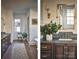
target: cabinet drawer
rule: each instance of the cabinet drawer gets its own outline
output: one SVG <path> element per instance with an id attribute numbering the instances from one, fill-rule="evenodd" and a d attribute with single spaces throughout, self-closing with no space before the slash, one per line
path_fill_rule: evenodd
<path id="1" fill-rule="evenodd" d="M 51 54 L 41 54 L 41 59 L 51 59 L 52 58 Z"/>
<path id="2" fill-rule="evenodd" d="M 1 42 L 5 42 L 7 40 L 3 39 L 2 38 Z"/>
<path id="3" fill-rule="evenodd" d="M 50 44 L 42 44 L 41 46 L 41 50 L 48 50 L 52 49 L 52 45 Z"/>
<path id="4" fill-rule="evenodd" d="M 41 51 L 41 54 L 52 54 L 52 51 Z"/>

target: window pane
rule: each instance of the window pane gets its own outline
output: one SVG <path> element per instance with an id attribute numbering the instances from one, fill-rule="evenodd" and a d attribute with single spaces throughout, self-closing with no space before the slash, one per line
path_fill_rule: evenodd
<path id="1" fill-rule="evenodd" d="M 67 13 L 70 13 L 71 11 L 71 9 L 67 9 Z"/>
<path id="2" fill-rule="evenodd" d="M 67 16 L 74 16 L 74 13 L 67 13 Z"/>
<path id="3" fill-rule="evenodd" d="M 20 23 L 15 23 L 15 26 L 18 27 L 20 26 Z"/>
<path id="4" fill-rule="evenodd" d="M 70 19 L 74 20 L 74 17 L 67 17 L 67 20 Z"/>
<path id="5" fill-rule="evenodd" d="M 74 20 L 71 20 L 71 24 L 73 25 L 74 24 Z"/>
<path id="6" fill-rule="evenodd" d="M 20 19 L 15 19 L 15 23 L 20 22 Z"/>
<path id="7" fill-rule="evenodd" d="M 20 32 L 20 27 L 16 27 L 16 31 L 19 32 Z"/>
<path id="8" fill-rule="evenodd" d="M 15 19 L 15 30 L 16 32 L 20 32 L 20 26 L 21 22 L 20 19 Z"/>
<path id="9" fill-rule="evenodd" d="M 71 16 L 74 16 L 74 13 L 71 13 Z"/>
<path id="10" fill-rule="evenodd" d="M 68 21 L 67 19 L 67 24 L 71 24 L 69 19 Z"/>
<path id="11" fill-rule="evenodd" d="M 67 13 L 67 16 L 71 16 L 71 13 Z"/>
<path id="12" fill-rule="evenodd" d="M 74 17 L 70 17 L 72 21 L 73 19 L 74 21 Z"/>
<path id="13" fill-rule="evenodd" d="M 67 17 L 67 20 L 70 20 L 71 18 L 72 17 Z"/>
<path id="14" fill-rule="evenodd" d="M 67 16 L 74 16 L 74 9 L 67 9 Z"/>
<path id="15" fill-rule="evenodd" d="M 72 25 L 74 24 L 74 17 L 67 17 L 67 24 Z"/>
<path id="16" fill-rule="evenodd" d="M 71 9 L 71 13 L 74 13 L 74 9 Z"/>

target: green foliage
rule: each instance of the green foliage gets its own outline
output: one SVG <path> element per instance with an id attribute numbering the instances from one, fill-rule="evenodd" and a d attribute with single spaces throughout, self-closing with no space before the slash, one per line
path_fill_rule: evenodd
<path id="1" fill-rule="evenodd" d="M 58 25 L 55 23 L 50 22 L 49 24 L 45 24 L 44 26 L 41 26 L 41 34 L 45 35 L 46 34 L 56 33 L 62 26 L 63 25 L 58 24 Z"/>
<path id="2" fill-rule="evenodd" d="M 27 38 L 27 33 L 23 32 L 22 34 L 23 38 Z"/>

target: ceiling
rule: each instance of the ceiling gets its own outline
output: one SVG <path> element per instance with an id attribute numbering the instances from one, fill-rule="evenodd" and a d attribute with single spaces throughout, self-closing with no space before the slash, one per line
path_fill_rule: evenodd
<path id="1" fill-rule="evenodd" d="M 10 8 L 14 10 L 14 11 L 18 13 L 19 12 L 24 12 L 29 8 L 36 8 L 37 6 L 37 0 L 3 0 L 1 1 L 2 5 L 1 3 L 2 7 Z"/>

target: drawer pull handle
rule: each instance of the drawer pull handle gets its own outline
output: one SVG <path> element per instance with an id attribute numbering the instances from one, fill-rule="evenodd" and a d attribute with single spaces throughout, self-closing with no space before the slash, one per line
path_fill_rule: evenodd
<path id="1" fill-rule="evenodd" d="M 43 47 L 41 48 L 47 48 L 47 46 Z"/>
<path id="2" fill-rule="evenodd" d="M 5 41 L 4 39 L 3 41 Z"/>
<path id="3" fill-rule="evenodd" d="M 44 55 L 44 56 L 41 57 L 48 57 Z"/>

